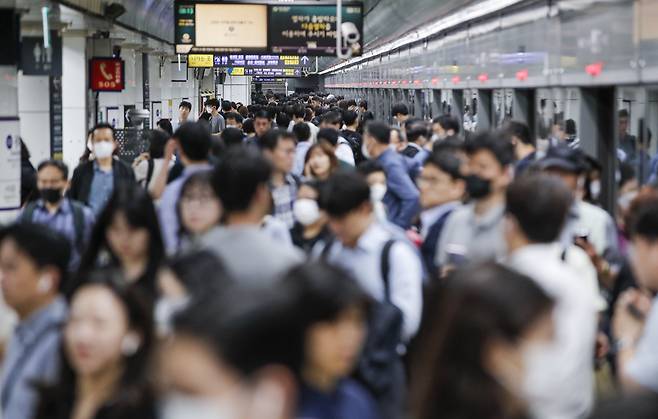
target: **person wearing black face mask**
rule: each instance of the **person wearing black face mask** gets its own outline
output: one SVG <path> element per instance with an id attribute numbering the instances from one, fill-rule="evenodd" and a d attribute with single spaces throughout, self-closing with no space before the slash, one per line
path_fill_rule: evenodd
<path id="1" fill-rule="evenodd" d="M 89 239 L 95 218 L 91 209 L 80 202 L 63 197 L 68 184 L 68 167 L 62 162 L 58 160 L 46 160 L 39 165 L 37 171 L 37 183 L 40 199 L 27 205 L 21 212 L 18 221 L 47 225 L 51 229 L 62 234 L 69 240 L 72 250 L 68 268 L 71 272 L 75 271 L 80 263 L 81 255 Z"/>
<path id="2" fill-rule="evenodd" d="M 506 135 L 501 132 L 486 132 L 477 135 L 465 143 L 465 148 L 469 158 L 468 173 L 464 178 L 466 186 L 466 192 L 470 200 L 469 204 L 453 212 L 447 221 L 439 241 L 438 251 L 435 260 L 436 264 L 445 271 L 445 268 L 453 268 L 467 261 L 478 262 L 493 259 L 502 260 L 505 256 L 506 251 L 503 233 L 503 220 L 505 201 L 505 191 L 512 179 L 512 164 L 514 160 L 514 149 Z"/>

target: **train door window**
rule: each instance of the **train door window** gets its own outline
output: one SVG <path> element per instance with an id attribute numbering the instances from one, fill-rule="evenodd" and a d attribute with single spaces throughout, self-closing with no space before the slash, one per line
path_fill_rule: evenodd
<path id="1" fill-rule="evenodd" d="M 617 155 L 621 164 L 620 173 L 632 176 L 641 184 L 647 181 L 650 176 L 650 169 L 651 159 L 650 152 L 651 148 L 646 129 L 647 101 L 647 89 L 640 87 L 625 87 L 617 89 L 617 124 L 618 134 Z"/>
<path id="2" fill-rule="evenodd" d="M 477 90 L 465 89 L 463 92 L 464 105 L 463 112 L 463 128 L 465 132 L 475 132 L 477 128 L 478 122 L 478 103 L 479 99 Z"/>

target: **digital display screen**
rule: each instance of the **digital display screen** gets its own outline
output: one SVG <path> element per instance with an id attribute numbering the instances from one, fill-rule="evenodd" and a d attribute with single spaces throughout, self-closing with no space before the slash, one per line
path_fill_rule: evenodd
<path id="1" fill-rule="evenodd" d="M 214 67 L 259 67 L 282 68 L 305 66 L 309 66 L 310 60 L 307 56 L 301 57 L 298 55 L 265 55 L 251 54 L 253 55 L 238 54 L 224 55 L 216 54 L 214 57 Z"/>
<path id="2" fill-rule="evenodd" d="M 272 5 L 269 9 L 269 42 L 270 50 L 275 53 L 306 54 L 318 56 L 323 55 L 336 55 L 336 7 L 331 5 Z M 349 33 L 355 40 L 350 46 L 354 57 L 362 54 L 363 32 L 363 9 L 361 4 L 356 4 L 343 5 L 342 12 L 342 19 L 344 27 L 349 27 Z"/>
<path id="3" fill-rule="evenodd" d="M 175 10 L 175 40 L 177 53 L 202 52 L 224 52 L 267 51 L 268 46 L 267 5 L 251 4 L 176 3 Z"/>

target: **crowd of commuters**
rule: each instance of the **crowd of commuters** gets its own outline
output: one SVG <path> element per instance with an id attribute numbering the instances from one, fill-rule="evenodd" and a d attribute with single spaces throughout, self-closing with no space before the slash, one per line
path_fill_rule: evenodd
<path id="1" fill-rule="evenodd" d="M 506 419 L 655 418 L 658 408 L 658 189 L 640 188 L 629 170 L 620 167 L 618 207 L 613 217 L 598 205 L 600 166 L 583 152 L 573 136 L 540 153 L 527 125 L 511 120 L 502 130 L 460 134 L 460 120 L 447 114 L 428 121 L 413 117 L 403 102 L 392 107 L 393 127 L 374 119 L 367 102 L 326 95 L 279 97 L 269 94 L 250 106 L 210 98 L 198 120 L 190 116 L 191 103 L 181 102 L 177 121 L 161 120 L 147 136 L 150 150 L 129 165 L 119 159 L 113 127 L 101 123 L 90 131 L 87 154 L 69 178 L 69 168 L 60 161 L 46 160 L 36 167 L 37 200 L 26 204 L 15 222 L 0 228 L 0 280 L 5 306 L 3 324 L 15 315 L 13 332 L 1 342 L 0 411 L 5 419 L 431 419 Z"/>

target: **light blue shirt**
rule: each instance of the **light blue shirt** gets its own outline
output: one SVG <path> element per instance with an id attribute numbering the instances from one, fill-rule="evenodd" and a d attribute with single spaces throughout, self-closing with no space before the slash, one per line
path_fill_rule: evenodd
<path id="1" fill-rule="evenodd" d="M 59 355 L 61 336 L 61 326 L 65 319 L 67 311 L 66 303 L 63 298 L 59 297 L 50 304 L 19 323 L 13 334 L 3 362 L 1 404 L 3 417 L 9 419 L 32 419 L 38 402 L 38 396 L 34 383 L 47 383 L 51 384 L 56 380 L 59 369 Z"/>
<path id="2" fill-rule="evenodd" d="M 653 300 L 653 304 L 646 321 L 644 329 L 644 333 L 639 342 L 635 352 L 634 356 L 628 364 L 626 372 L 635 382 L 648 389 L 658 393 L 658 296 Z"/>
<path id="3" fill-rule="evenodd" d="M 168 254 L 173 254 L 178 250 L 179 244 L 179 222 L 177 212 L 177 206 L 183 184 L 192 175 L 198 172 L 212 169 L 212 165 L 207 164 L 192 165 L 185 168 L 181 176 L 169 184 L 166 188 L 162 196 L 159 207 L 158 212 L 165 248 Z"/>
<path id="4" fill-rule="evenodd" d="M 114 187 L 114 179 L 113 170 L 103 172 L 97 162 L 94 161 L 94 174 L 90 188 L 89 201 L 89 205 L 95 215 L 97 216 L 101 213 L 112 194 Z"/>
<path id="5" fill-rule="evenodd" d="M 345 269 L 352 274 L 364 291 L 380 302 L 384 301 L 384 286 L 381 271 L 381 257 L 384 245 L 391 239 L 397 240 L 391 249 L 389 264 L 390 268 L 389 275 L 391 302 L 402 311 L 404 320 L 403 329 L 403 339 L 408 340 L 414 336 L 419 327 L 422 309 L 422 293 L 423 269 L 422 262 L 418 254 L 407 241 L 401 238 L 399 233 L 393 228 L 374 221 L 362 235 L 354 248 L 347 247 L 336 241 L 327 255 L 329 261 Z"/>
<path id="6" fill-rule="evenodd" d="M 296 147 L 296 152 L 295 156 L 294 165 L 291 173 L 299 177 L 301 177 L 304 173 L 305 160 L 307 152 L 311 146 L 310 140 L 308 141 L 303 141 L 298 143 Z"/>

